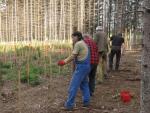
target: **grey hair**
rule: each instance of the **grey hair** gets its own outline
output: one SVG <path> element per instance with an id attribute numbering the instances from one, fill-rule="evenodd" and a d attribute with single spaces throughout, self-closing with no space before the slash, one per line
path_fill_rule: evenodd
<path id="1" fill-rule="evenodd" d="M 91 38 L 91 35 L 89 34 L 83 34 L 83 38 L 87 37 Z"/>

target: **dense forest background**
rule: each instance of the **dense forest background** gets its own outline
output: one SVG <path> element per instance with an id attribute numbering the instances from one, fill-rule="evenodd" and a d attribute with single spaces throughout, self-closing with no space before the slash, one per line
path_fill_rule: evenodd
<path id="1" fill-rule="evenodd" d="M 123 33 L 127 43 L 127 48 L 133 48 L 141 43 L 141 34 L 143 26 L 141 17 L 142 15 L 141 10 L 142 4 L 142 0 L 1 0 L 0 9 L 0 42 L 17 42 L 21 41 L 28 42 L 35 41 L 54 40 L 56 41 L 60 40 L 65 42 L 70 40 L 72 32 L 76 30 L 82 31 L 84 33 L 88 33 L 92 35 L 95 31 L 96 26 L 102 26 L 108 34 L 108 37 L 114 34 L 121 32 Z"/>

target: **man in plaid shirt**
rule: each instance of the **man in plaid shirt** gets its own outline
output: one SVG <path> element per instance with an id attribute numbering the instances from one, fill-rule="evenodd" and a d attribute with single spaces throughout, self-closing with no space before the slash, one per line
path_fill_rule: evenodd
<path id="1" fill-rule="evenodd" d="M 94 92 L 95 88 L 95 79 L 97 68 L 98 63 L 99 61 L 98 48 L 96 44 L 92 38 L 88 35 L 84 35 L 83 38 L 84 38 L 84 42 L 87 44 L 90 49 L 90 53 L 91 55 L 90 54 L 91 60 L 90 59 L 91 66 L 91 70 L 89 74 L 89 83 L 90 95 L 92 96 Z"/>

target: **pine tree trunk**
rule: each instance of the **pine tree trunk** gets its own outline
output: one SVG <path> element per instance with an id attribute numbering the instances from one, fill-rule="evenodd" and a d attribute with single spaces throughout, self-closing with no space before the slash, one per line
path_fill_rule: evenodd
<path id="1" fill-rule="evenodd" d="M 141 89 L 141 112 L 139 113 L 149 113 L 150 111 L 150 21 L 149 23 L 150 17 L 150 9 L 148 10 L 145 9 L 144 18 L 144 30 L 143 45 L 143 52 L 142 67 L 142 82 L 141 86 L 142 84 Z M 145 8 L 150 8 L 150 2 L 149 0 L 145 0 L 144 5 Z"/>
<path id="2" fill-rule="evenodd" d="M 23 29 L 24 33 L 24 40 L 25 42 L 27 37 L 26 34 L 26 0 L 24 0 L 24 4 L 23 8 L 24 12 L 24 31 Z"/>
<path id="3" fill-rule="evenodd" d="M 56 41 L 57 37 L 57 19 L 58 21 L 57 16 L 57 0 L 55 0 L 54 3 L 55 4 L 54 11 L 54 16 L 55 14 L 54 19 L 54 25 L 55 23 L 54 27 L 55 31 L 55 36 L 54 34 L 55 38 Z"/>
<path id="4" fill-rule="evenodd" d="M 17 42 L 18 34 L 17 35 L 18 31 L 17 28 L 18 30 L 17 25 L 17 21 L 18 23 L 17 18 L 17 0 L 15 0 L 15 42 Z"/>
<path id="5" fill-rule="evenodd" d="M 6 9 L 6 24 L 4 25 L 6 25 L 5 29 L 6 27 L 5 31 L 6 29 L 5 34 L 6 32 L 6 38 L 5 36 L 6 40 L 5 40 L 7 43 L 8 39 L 8 16 L 7 15 L 8 9 Z"/>
<path id="6" fill-rule="evenodd" d="M 70 28 L 69 35 L 69 39 L 70 39 L 72 32 L 72 0 L 70 0 L 70 5 L 69 10 L 70 8 L 70 15 L 69 13 L 70 19 L 69 17 L 70 21 Z"/>
<path id="7" fill-rule="evenodd" d="M 0 44 L 2 41 L 2 23 L 1 12 L 0 13 Z"/>
<path id="8" fill-rule="evenodd" d="M 31 42 L 33 39 L 33 10 L 32 3 L 33 5 L 32 0 L 30 0 L 30 16 L 31 14 L 30 19 L 30 36 Z"/>
<path id="9" fill-rule="evenodd" d="M 26 17 L 27 15 L 26 20 L 27 24 L 26 22 L 27 26 L 27 41 L 30 41 L 29 34 L 29 2 L 30 1 L 26 0 Z"/>

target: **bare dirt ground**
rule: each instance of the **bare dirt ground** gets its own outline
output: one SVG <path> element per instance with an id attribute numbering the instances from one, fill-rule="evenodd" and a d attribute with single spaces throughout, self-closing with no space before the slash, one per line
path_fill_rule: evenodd
<path id="1" fill-rule="evenodd" d="M 116 72 L 114 71 L 110 73 L 110 75 L 109 79 L 105 80 L 103 84 L 100 84 L 96 85 L 96 90 L 94 95 L 91 99 L 91 104 L 89 108 L 83 108 L 82 105 L 82 101 L 80 92 L 80 90 L 76 99 L 76 108 L 78 108 L 73 111 L 69 112 L 75 113 L 138 113 L 140 108 L 140 63 L 138 63 L 138 60 L 140 60 L 140 53 L 138 52 L 127 52 L 123 57 L 121 60 L 121 66 L 120 71 Z M 65 99 L 66 101 L 67 96 L 67 92 L 68 86 L 71 76 L 69 75 L 67 76 L 57 76 L 43 79 L 43 83 L 41 85 L 34 87 L 29 86 L 25 85 L 21 85 L 21 90 L 19 94 L 18 95 L 18 90 L 14 89 L 14 84 L 16 84 L 16 83 L 9 81 L 4 82 L 3 88 L 2 86 L 0 90 L 1 91 L 0 102 L 0 113 L 66 113 L 69 111 L 65 111 L 62 109 Z M 133 93 L 133 97 L 131 102 L 127 104 L 122 103 L 119 97 L 114 98 L 114 96 L 118 94 L 121 90 L 125 90 L 123 89 L 128 90 L 132 93 Z M 2 93 L 5 92 L 5 94 Z"/>

